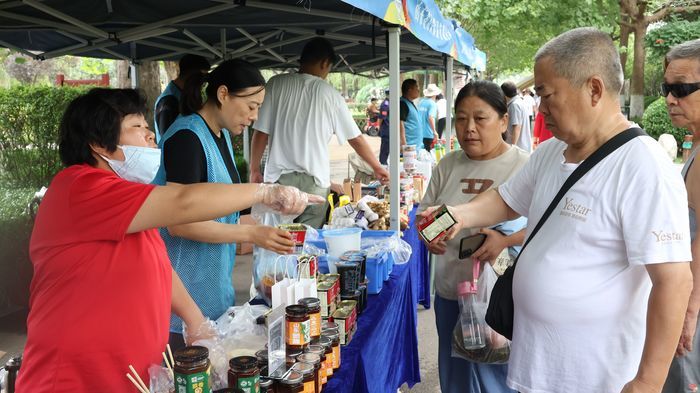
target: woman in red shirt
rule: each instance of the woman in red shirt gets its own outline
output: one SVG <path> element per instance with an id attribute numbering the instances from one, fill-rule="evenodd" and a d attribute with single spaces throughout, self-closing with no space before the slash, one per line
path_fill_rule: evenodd
<path id="1" fill-rule="evenodd" d="M 214 219 L 259 203 L 287 213 L 301 213 L 309 200 L 319 202 L 294 188 L 275 185 L 201 183 L 190 185 L 155 186 L 150 184 L 160 164 L 160 155 L 144 117 L 145 101 L 135 89 L 94 89 L 73 101 L 66 110 L 60 128 L 59 153 L 66 168 L 55 176 L 39 208 L 30 244 L 30 255 L 34 268 L 31 292 L 27 342 L 17 385 L 17 392 L 133 392 L 134 388 L 125 376 L 130 363 L 144 379 L 150 364 L 159 362 L 168 338 L 170 311 L 180 316 L 194 332 L 206 320 L 172 269 L 161 237 L 155 228 Z"/>

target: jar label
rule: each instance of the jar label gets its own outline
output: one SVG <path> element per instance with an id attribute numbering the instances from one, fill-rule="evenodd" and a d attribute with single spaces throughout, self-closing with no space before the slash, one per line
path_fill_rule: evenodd
<path id="1" fill-rule="evenodd" d="M 332 356 L 333 355 L 329 354 L 327 356 L 326 362 L 326 366 L 327 376 L 329 377 L 333 375 Z"/>
<path id="2" fill-rule="evenodd" d="M 254 376 L 246 377 L 238 377 L 237 380 L 236 387 L 246 393 L 260 393 L 259 382 L 259 374 Z"/>
<path id="3" fill-rule="evenodd" d="M 318 313 L 311 314 L 309 315 L 310 319 L 309 321 L 310 323 L 310 336 L 313 337 L 319 337 L 321 334 L 321 323 L 322 321 L 320 312 L 316 312 Z"/>
<path id="4" fill-rule="evenodd" d="M 314 381 L 309 381 L 311 382 L 304 382 L 304 388 L 303 393 L 316 393 L 315 390 L 315 385 Z"/>
<path id="5" fill-rule="evenodd" d="M 311 321 L 307 320 L 302 322 L 294 322 L 286 321 L 286 344 L 296 346 L 300 345 L 304 345 L 310 342 L 310 322 Z"/>
<path id="6" fill-rule="evenodd" d="M 335 345 L 332 347 L 333 351 L 332 355 L 333 367 L 334 369 L 338 369 L 340 366 L 340 345 Z"/>
<path id="7" fill-rule="evenodd" d="M 208 368 L 206 371 L 192 374 L 175 374 L 175 391 L 178 393 L 211 393 L 211 390 L 209 382 L 210 378 L 210 371 Z"/>

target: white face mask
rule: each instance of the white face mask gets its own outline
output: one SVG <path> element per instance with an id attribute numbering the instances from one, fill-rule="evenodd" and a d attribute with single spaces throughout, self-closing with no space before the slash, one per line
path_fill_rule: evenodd
<path id="1" fill-rule="evenodd" d="M 139 183 L 148 184 L 152 182 L 156 175 L 160 167 L 161 161 L 161 150 L 157 148 L 144 147 L 125 145 L 117 145 L 123 152 L 125 157 L 124 161 L 115 160 L 102 156 L 118 176 L 126 180 Z"/>

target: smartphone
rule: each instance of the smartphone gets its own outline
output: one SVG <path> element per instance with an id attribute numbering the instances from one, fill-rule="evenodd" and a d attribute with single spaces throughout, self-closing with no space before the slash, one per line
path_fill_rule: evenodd
<path id="1" fill-rule="evenodd" d="M 485 240 L 487 235 L 480 233 L 474 235 L 466 237 L 461 239 L 460 244 L 459 255 L 459 259 L 465 259 L 469 257 L 477 250 L 481 247 Z"/>

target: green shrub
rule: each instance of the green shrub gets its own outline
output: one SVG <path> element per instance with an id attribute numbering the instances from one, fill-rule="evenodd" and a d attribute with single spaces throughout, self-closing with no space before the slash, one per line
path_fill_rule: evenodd
<path id="1" fill-rule="evenodd" d="M 667 133 L 673 135 L 677 142 L 679 149 L 682 144 L 683 138 L 688 132 L 687 130 L 680 128 L 676 128 L 672 126 L 665 102 L 664 97 L 660 97 L 648 106 L 644 113 L 642 120 L 642 125 L 643 127 L 649 135 L 656 139 L 662 134 Z"/>
<path id="2" fill-rule="evenodd" d="M 87 88 L 18 86 L 7 89 L 0 89 L 0 179 L 5 184 L 18 187 L 38 188 L 48 184 L 50 180 L 62 167 L 58 154 L 58 127 L 65 108 L 72 99 L 85 92 Z"/>

